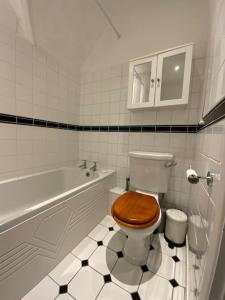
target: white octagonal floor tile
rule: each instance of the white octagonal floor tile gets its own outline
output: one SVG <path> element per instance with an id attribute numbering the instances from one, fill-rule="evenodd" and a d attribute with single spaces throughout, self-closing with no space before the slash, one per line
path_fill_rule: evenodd
<path id="1" fill-rule="evenodd" d="M 143 275 L 140 286 L 138 290 L 138 292 L 141 298 L 141 300 L 171 300 L 172 298 L 172 293 L 173 289 L 169 281 L 152 273 L 153 272 L 145 272 Z"/>
<path id="2" fill-rule="evenodd" d="M 172 300 L 183 300 L 185 299 L 185 295 L 184 288 L 179 286 L 173 289 L 173 296 Z"/>
<path id="3" fill-rule="evenodd" d="M 176 254 L 177 256 L 181 261 L 186 262 L 186 247 L 182 247 L 180 248 L 176 248 Z"/>
<path id="4" fill-rule="evenodd" d="M 161 276 L 169 280 L 174 278 L 175 274 L 175 263 L 173 259 L 169 256 L 162 253 L 156 250 L 151 250 L 148 257 L 147 264 L 149 270 L 160 275 Z"/>
<path id="5" fill-rule="evenodd" d="M 180 285 L 184 287 L 186 286 L 186 266 L 184 262 L 181 261 L 176 263 L 175 272 L 175 278 L 176 280 L 179 284 Z"/>
<path id="6" fill-rule="evenodd" d="M 90 256 L 94 251 L 97 247 L 97 242 L 88 237 L 85 237 L 72 252 L 72 254 L 76 256 L 81 260 L 85 260 L 89 258 Z"/>
<path id="7" fill-rule="evenodd" d="M 125 243 L 127 239 L 125 235 L 118 233 L 120 232 L 114 231 L 110 231 L 108 235 L 107 235 L 103 241 L 103 244 L 107 247 L 108 247 L 113 250 L 117 252 L 120 251 L 122 251 L 125 245 Z"/>
<path id="8" fill-rule="evenodd" d="M 108 228 L 105 228 L 107 227 L 101 225 L 97 225 L 89 234 L 89 237 L 97 241 L 102 241 L 109 232 Z"/>
<path id="9" fill-rule="evenodd" d="M 49 300 L 54 300 L 57 295 L 58 295 L 59 291 L 59 286 L 49 277 L 47 276 L 38 284 L 26 295 L 21 299 L 24 300 L 38 300 L 42 299 Z"/>
<path id="10" fill-rule="evenodd" d="M 89 259 L 89 265 L 102 274 L 105 275 L 110 273 L 118 258 L 116 253 L 108 248 L 107 248 L 104 246 L 99 246 L 91 256 Z"/>
<path id="11" fill-rule="evenodd" d="M 54 270 L 50 272 L 49 276 L 54 280 L 60 285 L 63 285 L 68 284 L 68 283 L 74 276 L 77 273 L 81 266 L 81 264 L 80 260 L 71 254 L 69 254 L 57 265 Z"/>
<path id="12" fill-rule="evenodd" d="M 104 219 L 99 223 L 102 225 L 108 227 L 113 227 L 116 223 L 114 219 L 113 220 L 112 216 L 108 215 L 104 217 Z"/>
<path id="13" fill-rule="evenodd" d="M 131 300 L 131 297 L 129 293 L 125 291 L 115 284 L 111 282 L 112 283 L 109 283 L 105 284 L 102 290 L 97 298 L 97 300 Z"/>
<path id="14" fill-rule="evenodd" d="M 142 274 L 142 271 L 140 267 L 131 264 L 126 261 L 125 258 L 119 258 L 117 262 L 111 273 L 112 281 L 114 282 L 129 292 L 133 292 L 137 291 L 141 278 Z"/>
<path id="15" fill-rule="evenodd" d="M 98 273 L 91 268 L 89 267 L 83 267 L 72 280 L 69 284 L 68 287 L 68 292 L 74 297 L 79 300 L 94 300 L 100 291 L 104 283 L 103 276 Z"/>

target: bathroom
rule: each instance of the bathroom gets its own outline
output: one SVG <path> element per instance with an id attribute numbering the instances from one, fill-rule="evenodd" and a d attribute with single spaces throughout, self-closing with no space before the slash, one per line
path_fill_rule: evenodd
<path id="1" fill-rule="evenodd" d="M 0 300 L 219 300 L 225 300 L 225 260 L 223 254 L 225 250 L 224 222 L 225 206 L 225 0 L 66 0 L 0 0 Z"/>

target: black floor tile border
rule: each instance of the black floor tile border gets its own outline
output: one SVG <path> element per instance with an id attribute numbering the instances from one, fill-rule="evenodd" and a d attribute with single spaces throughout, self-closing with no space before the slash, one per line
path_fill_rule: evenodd
<path id="1" fill-rule="evenodd" d="M 196 133 L 203 129 L 216 123 L 220 121 L 225 118 L 225 98 L 219 103 L 203 118 L 205 124 L 201 125 L 197 124 L 171 125 L 123 125 L 113 126 L 115 125 L 107 126 L 103 125 L 99 126 L 86 126 L 65 123 L 33 118 L 7 114 L 0 113 L 0 123 L 16 124 L 21 125 L 40 127 L 52 128 L 64 130 L 79 131 L 105 132 L 146 132 L 169 133 Z"/>

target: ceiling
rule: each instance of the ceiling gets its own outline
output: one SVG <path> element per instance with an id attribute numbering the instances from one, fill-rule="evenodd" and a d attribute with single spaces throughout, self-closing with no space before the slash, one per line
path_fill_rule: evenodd
<path id="1" fill-rule="evenodd" d="M 162 0 L 20 0 L 23 1 L 28 1 L 30 13 L 30 21 L 36 44 L 40 46 L 59 60 L 65 65 L 73 70 L 95 68 L 104 65 L 127 61 L 128 59 L 171 47 L 181 44 L 205 40 L 206 34 L 207 9 L 202 9 L 205 5 L 205 0 L 172 0 L 168 1 Z M 117 30 L 122 35 L 119 40 L 106 18 L 96 3 L 97 1 L 101 4 L 112 21 Z"/>
<path id="2" fill-rule="evenodd" d="M 103 32 L 105 27 L 109 26 L 101 11 L 94 0 L 29 0 L 31 19 L 34 34 L 35 42 L 44 49 L 53 55 L 63 63 L 68 66 L 74 68 L 80 68 L 81 65 L 97 40 Z"/>

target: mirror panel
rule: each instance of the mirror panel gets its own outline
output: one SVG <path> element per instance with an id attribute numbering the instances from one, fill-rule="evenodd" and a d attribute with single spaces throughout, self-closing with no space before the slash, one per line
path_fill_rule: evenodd
<path id="1" fill-rule="evenodd" d="M 133 88 L 132 99 L 132 103 L 140 103 L 149 102 L 150 85 L 150 81 L 152 69 L 152 63 L 150 60 L 149 62 L 140 64 L 134 65 L 133 72 Z"/>
<path id="2" fill-rule="evenodd" d="M 184 77 L 185 57 L 185 53 L 181 53 L 179 54 L 163 58 L 162 76 L 160 101 L 171 100 L 176 99 L 180 99 L 182 98 L 183 86 Z"/>

